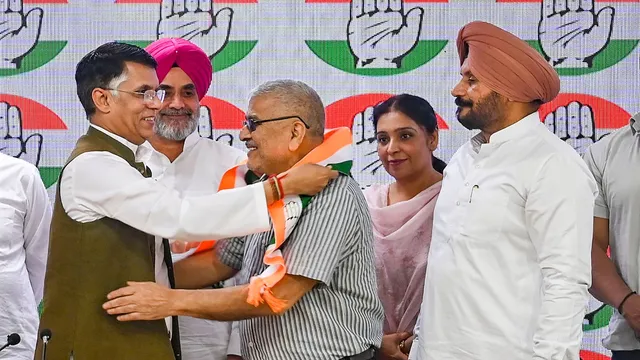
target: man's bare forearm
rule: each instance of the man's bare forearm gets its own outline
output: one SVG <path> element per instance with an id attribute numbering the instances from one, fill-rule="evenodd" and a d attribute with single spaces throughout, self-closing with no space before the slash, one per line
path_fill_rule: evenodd
<path id="1" fill-rule="evenodd" d="M 631 292 L 631 290 L 621 277 L 614 264 L 604 251 L 600 247 L 594 246 L 592 249 L 592 286 L 589 291 L 597 299 L 604 303 L 617 308 L 625 296 Z"/>
<path id="2" fill-rule="evenodd" d="M 621 277 L 612 261 L 607 255 L 607 250 L 610 244 L 609 235 L 609 220 L 596 216 L 593 223 L 592 267 L 592 285 L 589 292 L 597 299 L 607 304 L 617 308 L 620 304 L 626 295 L 630 293 L 630 289 Z"/>
<path id="3" fill-rule="evenodd" d="M 172 315 L 188 316 L 221 321 L 234 321 L 264 316 L 279 315 L 287 311 L 318 283 L 317 281 L 306 277 L 286 274 L 271 290 L 274 297 L 284 302 L 284 307 L 276 314 L 265 302 L 256 307 L 247 303 L 249 285 L 236 286 L 227 288 L 208 290 L 172 290 Z"/>
<path id="4" fill-rule="evenodd" d="M 220 321 L 235 321 L 258 317 L 275 315 L 273 311 L 264 303 L 256 307 L 247 303 L 248 285 L 243 285 L 226 288 L 206 290 L 174 290 L 174 294 L 173 315 L 184 316 Z"/>
<path id="5" fill-rule="evenodd" d="M 176 288 L 187 289 L 200 289 L 228 279 L 234 276 L 238 271 L 220 262 L 216 255 L 214 249 L 194 255 L 174 264 L 174 269 L 176 284 Z"/>

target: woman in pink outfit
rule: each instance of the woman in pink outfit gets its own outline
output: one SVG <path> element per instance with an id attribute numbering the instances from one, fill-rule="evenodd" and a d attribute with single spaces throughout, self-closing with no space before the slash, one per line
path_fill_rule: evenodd
<path id="1" fill-rule="evenodd" d="M 379 358 L 384 360 L 407 359 L 413 337 L 412 333 L 418 317 L 423 291 L 435 203 L 441 187 L 442 173 L 446 164 L 432 155 L 438 144 L 438 133 L 436 115 L 430 104 L 418 96 L 404 94 L 395 96 L 376 106 L 373 113 L 373 120 L 378 146 L 378 155 L 386 171 L 396 180 L 392 184 L 374 185 L 364 190 L 373 221 L 375 256 L 379 295 L 385 310 L 384 335 Z"/>

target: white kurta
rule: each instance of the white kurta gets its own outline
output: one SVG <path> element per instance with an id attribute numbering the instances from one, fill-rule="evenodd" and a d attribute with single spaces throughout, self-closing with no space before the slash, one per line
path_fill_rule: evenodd
<path id="1" fill-rule="evenodd" d="M 595 181 L 581 158 L 571 147 L 553 134 L 541 122 L 536 112 L 515 124 L 492 135 L 488 144 L 481 144 L 477 136 L 458 150 L 445 170 L 443 184 L 434 214 L 434 225 L 421 313 L 422 318 L 418 343 L 412 350 L 411 359 L 434 360 L 578 360 L 582 336 L 582 321 L 585 314 L 591 277 L 590 257 L 594 202 L 597 192 Z"/>
<path id="2" fill-rule="evenodd" d="M 9 334 L 18 333 L 22 339 L 19 344 L 0 351 L 0 359 L 33 359 L 39 322 L 37 307 L 42 299 L 52 211 L 47 193 L 36 167 L 24 161 L 0 153 L 0 346 L 4 345 Z"/>
<path id="3" fill-rule="evenodd" d="M 144 143 L 137 152 L 142 156 L 141 160 L 151 169 L 153 178 L 165 186 L 173 188 L 182 196 L 197 196 L 209 192 L 212 187 L 217 189 L 224 173 L 229 169 L 235 166 L 246 158 L 246 153 L 216 141 L 200 137 L 198 133 L 194 131 L 185 141 L 183 152 L 172 162 L 163 154 L 154 150 L 149 143 Z M 240 355 L 239 334 L 236 327 L 232 330 L 232 323 L 187 317 L 179 317 L 182 360 L 226 360 L 228 354 L 235 355 Z M 163 283 L 166 276 L 166 265 L 156 272 L 157 281 Z M 156 240 L 157 247 L 156 252 L 161 252 L 161 237 Z M 232 278 L 224 284 L 230 286 L 235 284 Z M 185 256 L 175 256 L 176 260 Z"/>

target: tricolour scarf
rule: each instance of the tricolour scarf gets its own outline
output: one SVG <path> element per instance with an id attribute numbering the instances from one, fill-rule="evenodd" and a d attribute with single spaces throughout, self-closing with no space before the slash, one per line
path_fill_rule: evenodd
<path id="1" fill-rule="evenodd" d="M 251 278 L 247 303 L 257 306 L 264 302 L 275 312 L 281 311 L 285 306 L 285 302 L 275 297 L 270 290 L 286 275 L 286 265 L 280 249 L 292 232 L 304 210 L 312 200 L 312 196 L 300 195 L 288 195 L 268 206 L 268 210 L 271 220 L 274 234 L 269 243 L 262 261 L 267 265 L 267 269 L 260 274 Z M 315 164 L 329 167 L 349 176 L 352 165 L 352 135 L 349 128 L 342 127 L 325 132 L 324 141 L 293 166 L 293 168 L 306 164 Z M 218 191 L 245 186 L 252 183 L 258 178 L 247 167 L 245 162 L 227 171 L 223 176 Z M 196 253 L 212 248 L 216 240 L 202 242 L 198 247 Z M 286 177 L 287 172 L 277 176 L 281 178 Z"/>

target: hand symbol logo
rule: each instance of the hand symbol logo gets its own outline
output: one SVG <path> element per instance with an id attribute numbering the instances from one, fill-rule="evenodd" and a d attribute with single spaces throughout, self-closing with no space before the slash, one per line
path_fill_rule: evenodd
<path id="1" fill-rule="evenodd" d="M 213 139 L 213 122 L 210 110 L 207 106 L 201 105 L 200 107 L 198 125 L 198 131 L 200 136 L 206 138 Z"/>
<path id="2" fill-rule="evenodd" d="M 20 68 L 22 59 L 35 48 L 40 35 L 43 13 L 42 8 L 34 8 L 24 14 L 22 0 L 0 0 L 0 69 L 13 69 Z"/>
<path id="3" fill-rule="evenodd" d="M 206 138 L 218 141 L 230 146 L 233 146 L 234 142 L 234 136 L 231 134 L 214 128 L 214 124 L 210 109 L 206 106 L 202 105 L 200 108 L 200 113 L 198 125 L 198 131 L 200 136 Z"/>
<path id="4" fill-rule="evenodd" d="M 351 15 L 348 25 L 348 41 L 350 49 L 356 60 L 356 68 L 400 68 L 402 59 L 418 44 L 422 25 L 424 10 L 418 7 L 413 8 L 405 14 L 403 8 L 403 0 L 351 0 Z"/>
<path id="5" fill-rule="evenodd" d="M 220 9 L 215 15 L 212 9 L 212 0 L 162 0 L 161 7 L 160 18 L 157 28 L 157 34 L 158 38 L 165 38 L 169 37 L 182 38 L 192 42 L 201 48 L 212 58 L 221 51 L 228 42 L 233 14 L 233 10 L 227 7 Z"/>
<path id="6" fill-rule="evenodd" d="M 560 106 L 546 116 L 544 122 L 550 131 L 554 133 L 560 138 L 570 144 L 581 156 L 587 149 L 591 145 L 596 141 L 595 130 L 595 125 L 593 111 L 589 105 L 584 105 L 574 100 L 566 106 Z"/>
<path id="7" fill-rule="evenodd" d="M 40 158 L 43 138 L 41 134 L 33 134 L 25 138 L 23 134 L 22 117 L 20 109 L 16 106 L 12 106 L 6 102 L 0 102 L 0 152 L 4 154 L 25 160 L 38 167 Z"/>
<path id="8" fill-rule="evenodd" d="M 353 175 L 363 188 L 375 183 L 389 183 L 395 180 L 386 172 L 377 154 L 377 141 L 372 120 L 373 112 L 373 106 L 369 106 L 362 112 L 355 115 L 353 120 L 352 129 L 353 143 L 355 152 L 354 156 Z"/>
<path id="9" fill-rule="evenodd" d="M 614 9 L 610 7 L 604 7 L 596 15 L 594 7 L 594 0 L 544 0 L 542 4 L 542 14 L 538 29 L 540 46 L 546 56 L 554 66 L 565 68 L 578 68 L 592 67 L 593 58 L 606 47 L 610 39 L 613 28 Z"/>

